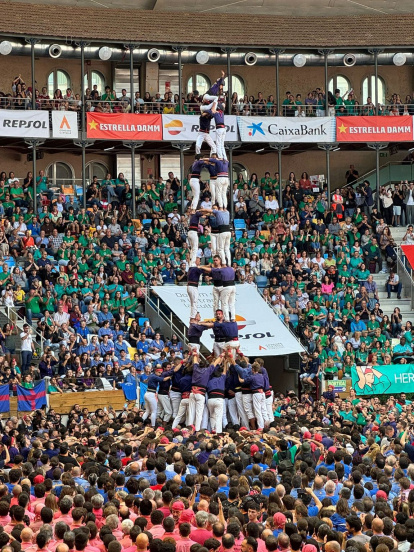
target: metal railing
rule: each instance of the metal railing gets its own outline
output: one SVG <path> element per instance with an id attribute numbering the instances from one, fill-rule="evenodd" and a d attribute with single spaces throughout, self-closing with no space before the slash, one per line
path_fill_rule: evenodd
<path id="1" fill-rule="evenodd" d="M 182 321 L 182 330 L 179 329 L 174 322 L 174 314 L 169 308 L 167 304 L 160 299 L 160 297 L 154 294 L 148 286 L 148 289 L 145 298 L 145 312 L 148 313 L 148 308 L 152 309 L 159 318 L 166 324 L 170 327 L 173 334 L 174 332 L 184 345 L 188 342 L 187 328 Z M 200 357 L 206 360 L 205 355 L 200 351 Z M 169 315 L 164 312 L 163 307 L 169 314 Z"/>
<path id="2" fill-rule="evenodd" d="M 179 114 L 179 102 L 162 98 L 156 102 L 153 97 L 150 101 L 134 98 L 132 104 L 129 96 L 115 98 L 103 96 L 97 99 L 85 98 L 85 112 L 118 113 L 137 113 L 160 114 L 164 113 L 173 114 Z M 389 116 L 414 115 L 414 104 L 395 103 L 390 100 L 377 106 L 370 104 L 332 105 L 328 107 L 329 115 L 366 116 L 380 115 Z M 276 103 L 273 95 L 259 99 L 251 96 L 238 99 L 232 103 L 232 114 L 236 115 L 269 117 L 270 116 L 278 116 Z M 293 98 L 287 103 L 281 102 L 279 116 L 287 117 L 304 116 L 326 116 L 325 100 L 320 101 L 316 98 L 308 98 L 297 100 Z M 36 97 L 36 109 L 49 111 L 58 110 L 74 111 L 79 113 L 79 124 L 82 110 L 82 101 L 79 93 L 73 96 L 53 98 L 47 97 Z M 0 98 L 0 109 L 21 110 L 32 110 L 32 97 L 15 97 L 9 94 Z M 199 114 L 201 103 L 183 97 L 181 101 L 183 114 Z"/>
<path id="3" fill-rule="evenodd" d="M 19 311 L 20 309 L 19 307 L 3 306 L 4 312 L 5 315 L 8 319 L 11 324 L 19 325 L 23 328 L 23 324 L 27 323 L 26 317 L 21 315 Z M 32 323 L 31 328 L 32 333 L 36 338 L 33 340 L 38 357 L 40 357 L 39 352 L 43 354 L 44 346 L 44 338 L 42 334 L 41 334 Z"/>
<path id="4" fill-rule="evenodd" d="M 396 270 L 400 281 L 402 285 L 402 293 L 403 297 L 410 299 L 410 308 L 414 311 L 414 271 L 409 262 L 402 249 L 400 245 L 397 245 L 394 249 L 397 257 L 397 261 Z"/>
<path id="5" fill-rule="evenodd" d="M 380 187 L 385 186 L 389 184 L 403 182 L 407 180 L 409 182 L 414 180 L 414 163 L 409 161 L 402 161 L 398 162 L 389 162 L 380 167 Z M 376 169 L 372 169 L 372 170 L 359 177 L 354 183 L 343 185 L 344 188 L 350 187 L 355 188 L 361 185 L 366 180 L 368 181 L 372 190 L 376 193 Z"/>

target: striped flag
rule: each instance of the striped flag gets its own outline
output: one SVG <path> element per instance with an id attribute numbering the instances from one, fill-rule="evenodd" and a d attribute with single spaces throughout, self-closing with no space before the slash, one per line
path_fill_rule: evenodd
<path id="1" fill-rule="evenodd" d="M 10 412 L 10 399 L 9 384 L 5 384 L 0 386 L 0 413 Z"/>
<path id="2" fill-rule="evenodd" d="M 33 411 L 41 408 L 47 404 L 46 395 L 46 389 L 45 382 L 43 381 L 36 386 L 32 389 L 26 389 L 19 385 L 17 387 L 18 407 L 18 411 Z"/>

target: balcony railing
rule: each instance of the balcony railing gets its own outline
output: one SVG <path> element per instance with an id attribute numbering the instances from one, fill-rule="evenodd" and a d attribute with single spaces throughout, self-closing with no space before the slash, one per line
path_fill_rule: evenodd
<path id="1" fill-rule="evenodd" d="M 85 99 L 85 112 L 120 113 L 179 114 L 179 103 L 161 101 L 153 102 L 145 102 L 141 99 L 134 99 L 132 108 L 130 100 L 127 96 L 125 99 L 119 98 L 115 100 L 104 99 L 96 100 Z M 342 111 L 339 106 L 329 106 L 329 116 L 341 115 L 354 116 L 360 115 L 367 116 L 379 115 L 388 116 L 414 115 L 414 104 L 391 103 L 391 101 L 380 105 L 376 108 L 374 104 L 358 105 L 345 105 Z M 276 103 L 264 100 L 246 101 L 240 100 L 232 105 L 231 114 L 241 116 L 258 116 L 263 117 L 278 116 Z M 314 117 L 326 115 L 325 104 L 319 104 L 305 99 L 305 103 L 281 103 L 279 116 L 288 117 Z M 75 111 L 81 114 L 82 110 L 82 103 L 80 98 L 75 96 L 68 98 L 36 98 L 36 109 L 49 111 L 58 110 Z M 10 96 L 0 97 L 0 109 L 21 110 L 32 109 L 32 98 L 17 98 Z M 182 99 L 182 114 L 200 115 L 200 104 Z"/>

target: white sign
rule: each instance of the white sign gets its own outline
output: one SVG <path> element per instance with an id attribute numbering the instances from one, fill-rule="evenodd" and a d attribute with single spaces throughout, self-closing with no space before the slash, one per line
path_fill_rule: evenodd
<path id="1" fill-rule="evenodd" d="M 77 113 L 69 111 L 52 111 L 52 134 L 53 138 L 60 138 L 77 139 L 79 136 L 78 130 L 78 126 Z"/>
<path id="2" fill-rule="evenodd" d="M 242 142 L 299 143 L 317 143 L 334 142 L 336 133 L 335 124 L 335 117 L 300 117 L 296 118 L 282 117 L 237 117 L 240 136 Z"/>
<path id="3" fill-rule="evenodd" d="M 236 285 L 236 318 L 238 325 L 241 350 L 246 356 L 278 356 L 301 352 L 304 350 L 301 345 L 271 308 L 265 302 L 255 287 L 251 285 Z M 183 322 L 188 327 L 189 322 L 190 304 L 185 286 L 156 286 L 151 288 Z M 212 319 L 213 315 L 213 307 L 212 286 L 200 286 L 199 293 L 198 310 L 203 320 Z M 201 340 L 208 350 L 212 351 L 214 340 L 213 332 L 208 328 L 202 335 Z"/>
<path id="4" fill-rule="evenodd" d="M 0 136 L 24 138 L 49 138 L 49 112 L 47 111 L 36 110 L 18 111 L 0 110 Z"/>
<path id="5" fill-rule="evenodd" d="M 169 141 L 178 141 L 191 142 L 196 141 L 199 129 L 199 116 L 193 115 L 162 115 L 163 125 L 163 139 Z M 230 116 L 225 116 L 226 134 L 226 141 L 238 141 L 237 122 L 237 117 L 229 115 Z M 210 134 L 213 140 L 216 140 L 215 126 L 215 122 L 212 118 L 210 128 Z"/>

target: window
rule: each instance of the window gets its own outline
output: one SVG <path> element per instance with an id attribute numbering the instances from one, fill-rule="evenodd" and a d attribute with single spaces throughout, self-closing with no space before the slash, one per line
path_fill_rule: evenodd
<path id="1" fill-rule="evenodd" d="M 367 98 L 370 97 L 372 102 L 375 103 L 375 98 L 376 80 L 374 75 L 364 78 L 362 85 L 362 97 L 360 103 L 364 105 L 367 101 Z M 385 84 L 384 80 L 380 77 L 378 77 L 378 103 L 384 104 L 386 100 L 385 97 Z"/>
<path id="2" fill-rule="evenodd" d="M 122 89 L 126 88 L 127 92 L 127 96 L 129 97 L 131 88 L 130 81 L 130 72 L 129 68 L 125 67 L 115 67 L 115 88 L 117 97 L 121 96 Z M 140 90 L 139 85 L 139 72 L 138 68 L 133 68 L 133 75 L 134 91 L 136 92 Z M 140 94 L 142 98 L 145 94 Z"/>
<path id="3" fill-rule="evenodd" d="M 174 94 L 178 94 L 179 88 L 179 74 L 177 68 L 159 68 L 159 86 L 156 92 L 160 92 L 162 99 L 165 92 L 170 91 Z"/>
<path id="4" fill-rule="evenodd" d="M 209 89 L 211 85 L 210 80 L 205 76 L 200 74 L 196 74 L 189 78 L 187 85 L 187 93 L 193 92 L 196 89 L 199 93 L 201 95 L 205 94 Z"/>
<path id="5" fill-rule="evenodd" d="M 162 176 L 164 180 L 167 180 L 169 172 L 173 172 L 176 177 L 180 178 L 180 154 L 166 154 L 161 156 L 160 157 L 160 176 Z"/>
<path id="6" fill-rule="evenodd" d="M 74 184 L 74 171 L 72 167 L 68 164 L 63 162 L 54 162 L 47 167 L 45 172 L 50 182 L 52 182 L 54 186 L 68 186 Z"/>
<path id="7" fill-rule="evenodd" d="M 232 79 L 232 95 L 235 91 L 236 92 L 238 96 L 238 98 L 243 98 L 245 94 L 245 88 L 244 81 L 238 76 L 233 74 Z"/>
<path id="8" fill-rule="evenodd" d="M 51 72 L 48 77 L 48 94 L 52 99 L 56 89 L 60 89 L 63 96 L 66 94 L 66 89 L 71 87 L 70 76 L 64 71 L 58 69 Z"/>
<path id="9" fill-rule="evenodd" d="M 239 175 L 241 174 L 243 178 L 244 181 L 248 182 L 249 178 L 249 175 L 247 170 L 242 164 L 238 163 L 233 163 L 232 167 L 233 171 L 233 182 L 234 182 L 239 179 Z"/>
<path id="10" fill-rule="evenodd" d="M 348 91 L 351 89 L 351 85 L 349 80 L 345 77 L 341 75 L 337 75 L 330 79 L 328 89 L 330 91 L 334 94 L 335 89 L 339 89 L 340 91 L 340 95 L 342 96 Z"/>
<path id="11" fill-rule="evenodd" d="M 104 93 L 105 89 L 105 79 L 103 75 L 97 71 L 93 70 L 85 74 L 84 81 L 84 89 L 90 88 L 92 90 L 95 84 L 100 96 Z"/>
<path id="12" fill-rule="evenodd" d="M 105 179 L 107 173 L 109 172 L 107 166 L 100 162 L 90 161 L 86 166 L 86 178 L 87 182 L 92 182 L 93 176 L 97 176 L 99 182 Z"/>

